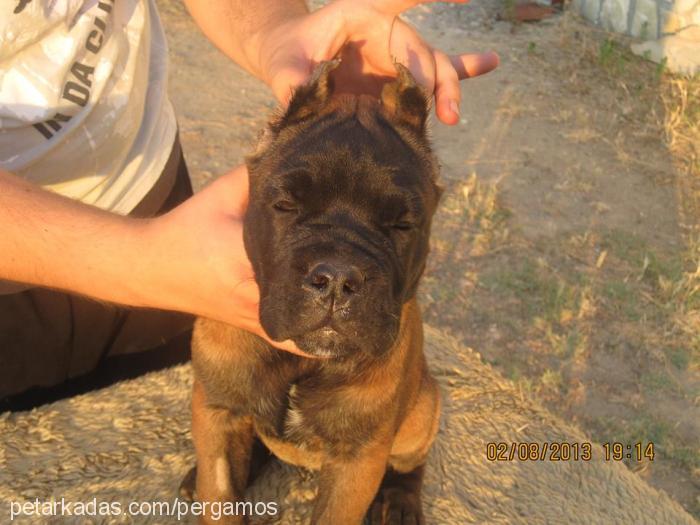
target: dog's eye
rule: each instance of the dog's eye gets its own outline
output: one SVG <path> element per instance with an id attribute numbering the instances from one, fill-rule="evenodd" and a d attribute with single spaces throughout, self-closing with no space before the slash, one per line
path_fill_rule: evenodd
<path id="1" fill-rule="evenodd" d="M 272 205 L 274 209 L 280 212 L 297 212 L 297 207 L 295 203 L 289 200 L 279 200 Z"/>
<path id="2" fill-rule="evenodd" d="M 415 224 L 411 222 L 405 221 L 399 221 L 395 223 L 394 223 L 392 227 L 393 229 L 401 231 L 407 231 L 411 230 L 415 228 Z"/>

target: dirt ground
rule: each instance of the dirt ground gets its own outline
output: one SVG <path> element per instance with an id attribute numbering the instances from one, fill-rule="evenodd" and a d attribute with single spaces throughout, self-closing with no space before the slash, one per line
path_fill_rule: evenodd
<path id="1" fill-rule="evenodd" d="M 675 112 L 688 84 L 676 84 L 660 67 L 630 56 L 623 41 L 594 29 L 567 13 L 536 24 L 513 24 L 503 17 L 502 2 L 474 0 L 467 6 L 430 5 L 417 8 L 407 16 L 430 42 L 448 52 L 494 49 L 503 62 L 497 73 L 463 83 L 462 122 L 453 128 L 434 123 L 434 143 L 442 165 L 443 203 L 435 221 L 431 260 L 420 292 L 426 322 L 457 337 L 555 413 L 578 425 L 596 442 L 655 443 L 655 461 L 629 461 L 628 466 L 653 485 L 668 492 L 696 517 L 700 515 L 700 316 L 696 198 L 696 182 L 681 143 L 690 136 L 669 132 L 669 126 L 697 127 L 699 101 L 690 98 L 684 112 Z M 171 47 L 171 97 L 177 111 L 184 150 L 197 188 L 242 161 L 276 103 L 266 88 L 216 51 L 195 28 L 180 2 L 158 0 Z"/>

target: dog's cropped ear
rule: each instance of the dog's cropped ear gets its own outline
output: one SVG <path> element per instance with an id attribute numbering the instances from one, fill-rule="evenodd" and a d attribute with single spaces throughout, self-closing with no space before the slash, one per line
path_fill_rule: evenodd
<path id="1" fill-rule="evenodd" d="M 315 69 L 307 83 L 296 88 L 286 109 L 280 111 L 265 128 L 259 136 L 255 149 L 252 154 L 246 157 L 246 162 L 252 173 L 265 152 L 274 141 L 281 130 L 290 125 L 296 124 L 317 113 L 323 108 L 332 95 L 333 91 L 333 84 L 330 74 L 340 63 L 340 58 L 335 60 L 321 62 Z"/>
<path id="2" fill-rule="evenodd" d="M 406 126 L 419 133 L 424 133 L 429 111 L 429 98 L 423 89 L 417 84 L 408 68 L 395 61 L 394 65 L 398 73 L 397 79 L 383 87 L 381 94 L 381 102 L 386 115 L 394 123 Z"/>
<path id="3" fill-rule="evenodd" d="M 283 127 L 303 121 L 310 116 L 318 113 L 326 104 L 333 94 L 333 81 L 330 75 L 333 70 L 337 68 L 340 63 L 340 59 L 321 62 L 315 69 L 310 79 L 307 83 L 296 88 L 284 113 L 273 126 L 273 131 L 277 131 Z"/>

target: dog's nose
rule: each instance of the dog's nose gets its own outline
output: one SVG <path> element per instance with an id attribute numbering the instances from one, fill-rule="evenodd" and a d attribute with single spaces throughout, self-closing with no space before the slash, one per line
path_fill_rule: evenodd
<path id="1" fill-rule="evenodd" d="M 364 283 L 364 277 L 360 270 L 354 266 L 335 263 L 323 262 L 314 266 L 305 278 L 304 287 L 319 299 L 326 299 L 332 297 L 337 301 L 344 299 L 348 299 L 353 295 L 359 293 Z"/>

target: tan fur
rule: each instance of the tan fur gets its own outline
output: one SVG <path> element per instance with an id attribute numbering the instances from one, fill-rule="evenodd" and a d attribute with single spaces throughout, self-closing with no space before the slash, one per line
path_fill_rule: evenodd
<path id="1" fill-rule="evenodd" d="M 304 449 L 282 441 L 258 431 L 258 435 L 271 452 L 279 459 L 289 464 L 314 470 L 320 470 L 324 462 L 325 457 L 321 450 L 309 451 Z"/>
<path id="2" fill-rule="evenodd" d="M 423 379 L 416 404 L 411 409 L 402 423 L 392 445 L 390 453 L 389 464 L 399 472 L 409 472 L 424 463 L 437 433 L 439 425 L 441 403 L 437 384 L 432 377 L 426 374 Z"/>
<path id="3" fill-rule="evenodd" d="M 251 418 L 232 418 L 226 410 L 208 406 L 203 389 L 196 380 L 193 386 L 192 409 L 192 433 L 195 446 L 197 463 L 196 487 L 198 500 L 205 502 L 220 502 L 241 500 L 245 493 L 250 455 L 253 441 L 253 427 Z M 217 523 L 229 525 L 236 525 L 244 522 L 242 517 L 227 517 L 216 522 L 210 514 L 205 514 L 199 521 L 204 524 Z M 222 458 L 225 458 L 224 463 L 229 469 L 227 480 L 222 479 L 220 469 Z"/>
<path id="4" fill-rule="evenodd" d="M 358 412 L 383 403 L 389 403 L 382 427 L 357 455 L 349 456 L 340 448 L 335 450 L 339 455 L 330 454 L 318 440 L 298 446 L 269 435 L 248 418 L 235 418 L 224 410 L 210 406 L 204 387 L 196 380 L 193 395 L 193 432 L 197 455 L 197 494 L 200 501 L 240 500 L 245 489 L 244 482 L 248 474 L 249 457 L 243 449 L 250 450 L 254 431 L 272 453 L 282 460 L 293 465 L 320 471 L 321 487 L 313 523 L 359 525 L 376 493 L 388 464 L 403 472 L 407 472 L 423 464 L 436 433 L 439 416 L 439 398 L 436 384 L 428 373 L 423 351 L 422 327 L 419 307 L 414 298 L 403 306 L 398 336 L 387 360 L 344 385 L 339 385 L 339 394 L 346 406 L 354 406 Z M 244 367 L 246 361 L 254 358 L 254 348 L 261 343 L 257 338 L 240 330 L 218 322 L 199 320 L 196 327 L 194 352 L 196 360 Z M 222 485 L 216 463 L 227 453 L 231 466 L 231 490 L 223 492 L 217 489 Z M 291 424 L 303 424 L 299 414 L 293 414 Z M 289 410 L 296 411 L 292 389 Z M 234 452 L 226 447 L 237 447 Z M 204 517 L 201 523 L 210 523 Z"/>

